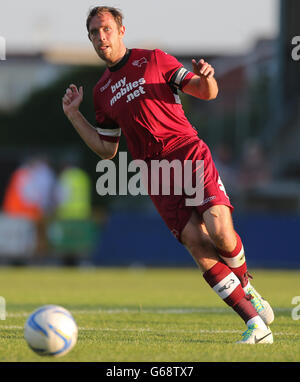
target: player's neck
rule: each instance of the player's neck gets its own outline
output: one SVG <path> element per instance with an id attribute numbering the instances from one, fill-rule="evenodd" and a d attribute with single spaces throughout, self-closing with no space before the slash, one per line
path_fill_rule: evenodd
<path id="1" fill-rule="evenodd" d="M 117 65 L 123 58 L 126 54 L 127 53 L 127 49 L 125 45 L 123 45 L 123 46 L 120 50 L 120 52 L 116 59 L 113 60 L 115 61 L 106 62 L 106 65 L 111 68 L 112 67 Z"/>

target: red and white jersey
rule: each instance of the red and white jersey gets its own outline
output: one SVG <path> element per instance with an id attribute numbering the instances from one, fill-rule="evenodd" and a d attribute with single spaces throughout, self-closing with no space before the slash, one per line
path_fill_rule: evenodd
<path id="1" fill-rule="evenodd" d="M 158 49 L 153 50 L 131 49 L 116 66 L 107 69 L 94 88 L 94 101 L 97 124 L 96 128 L 101 138 L 109 141 L 118 142 L 121 132 L 125 135 L 129 151 L 134 159 L 144 159 L 153 157 L 159 154 L 166 153 L 190 140 L 197 140 L 197 132 L 187 119 L 184 113 L 177 90 L 182 88 L 195 74 L 186 70 L 176 58 Z"/>

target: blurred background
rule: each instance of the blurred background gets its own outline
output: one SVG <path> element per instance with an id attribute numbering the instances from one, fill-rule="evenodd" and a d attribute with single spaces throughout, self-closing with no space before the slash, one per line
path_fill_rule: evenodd
<path id="1" fill-rule="evenodd" d="M 86 0 L 76 3 L 66 0 L 54 0 L 48 3 L 29 0 L 25 2 L 2 4 L 0 16 L 0 36 L 5 39 L 6 59 L 0 61 L 0 264 L 50 264 L 115 266 L 195 266 L 190 256 L 169 232 L 147 196 L 99 196 L 96 191 L 98 157 L 86 147 L 63 114 L 61 100 L 67 86 L 71 83 L 84 86 L 84 99 L 81 110 L 91 123 L 95 122 L 92 98 L 92 90 L 105 68 L 94 52 L 88 40 L 85 24 L 89 8 L 99 3 Z M 300 4 L 295 0 L 271 0 L 244 2 L 234 0 L 206 2 L 202 0 L 188 2 L 184 8 L 180 0 L 141 2 L 137 0 L 107 1 L 105 5 L 115 6 L 123 10 L 126 29 L 126 45 L 130 48 L 160 48 L 173 55 L 188 69 L 192 69 L 191 60 L 204 58 L 215 67 L 220 93 L 214 102 L 202 102 L 181 93 L 181 98 L 187 117 L 197 129 L 201 138 L 209 145 L 224 184 L 235 208 L 234 217 L 235 226 L 243 240 L 250 266 L 272 268 L 276 267 L 293 268 L 300 266 L 300 254 L 297 239 L 300 227 L 300 51 L 292 42 L 293 36 L 300 36 L 299 22 Z M 126 142 L 121 138 L 120 151 L 127 151 Z M 115 160 L 118 167 L 118 154 Z"/>

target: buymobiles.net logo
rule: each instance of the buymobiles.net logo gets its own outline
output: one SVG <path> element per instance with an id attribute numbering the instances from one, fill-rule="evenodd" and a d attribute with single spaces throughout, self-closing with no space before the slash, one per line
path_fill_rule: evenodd
<path id="1" fill-rule="evenodd" d="M 0 36 L 0 60 L 6 60 L 6 41 L 4 37 Z"/>

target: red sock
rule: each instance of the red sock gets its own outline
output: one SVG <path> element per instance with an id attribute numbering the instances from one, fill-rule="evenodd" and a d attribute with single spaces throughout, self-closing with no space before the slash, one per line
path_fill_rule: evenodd
<path id="1" fill-rule="evenodd" d="M 231 271 L 227 265 L 220 262 L 218 262 L 210 269 L 203 274 L 204 278 L 207 282 L 213 289 L 224 301 L 227 304 L 234 309 L 245 322 L 258 315 L 255 309 L 252 305 L 250 301 L 246 298 L 245 293 L 237 276 Z"/>
<path id="2" fill-rule="evenodd" d="M 246 286 L 248 281 L 247 270 L 247 266 L 245 258 L 244 250 L 240 236 L 236 233 L 237 242 L 236 245 L 235 249 L 231 252 L 227 252 L 219 249 L 217 249 L 221 258 L 224 260 L 227 265 L 231 270 L 239 279 L 242 285 L 242 287 Z"/>

